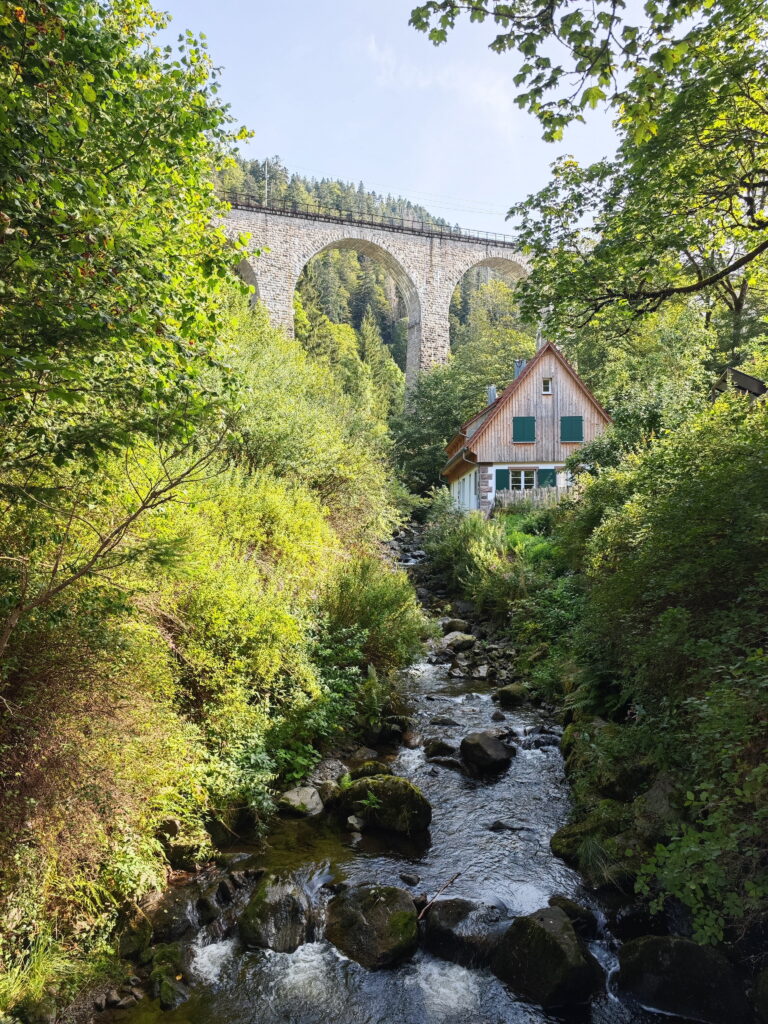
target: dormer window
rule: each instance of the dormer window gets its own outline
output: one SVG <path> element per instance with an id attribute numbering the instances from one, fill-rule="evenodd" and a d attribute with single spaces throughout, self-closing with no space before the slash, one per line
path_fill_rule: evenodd
<path id="1" fill-rule="evenodd" d="M 553 394 L 553 380 L 550 376 L 542 379 L 542 395 L 549 395 Z"/>

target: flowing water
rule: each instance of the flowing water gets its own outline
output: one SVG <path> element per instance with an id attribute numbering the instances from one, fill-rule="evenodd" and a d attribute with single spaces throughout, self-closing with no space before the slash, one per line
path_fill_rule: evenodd
<path id="1" fill-rule="evenodd" d="M 271 870 L 293 871 L 320 906 L 330 897 L 322 884 L 330 879 L 403 885 L 401 871 L 421 876 L 413 892 L 434 895 L 455 873 L 461 873 L 444 895 L 466 897 L 497 905 L 504 915 L 526 914 L 546 905 L 549 897 L 559 892 L 601 910 L 580 886 L 579 876 L 550 854 L 549 836 L 568 819 L 568 791 L 558 746 L 527 750 L 521 746 L 508 771 L 494 780 L 471 779 L 456 770 L 427 763 L 422 748 L 400 750 L 392 764 L 394 771 L 411 779 L 422 789 L 434 808 L 430 843 L 424 849 L 403 842 L 397 849 L 367 835 L 357 842 L 324 820 L 282 821 L 271 838 L 265 862 Z M 174 1011 L 163 1012 L 147 1000 L 114 1018 L 132 1024 L 529 1024 L 567 1019 L 593 1024 L 638 1024 L 655 1019 L 623 1004 L 607 991 L 587 1009 L 564 1018 L 521 1001 L 488 971 L 469 969 L 437 958 L 422 950 L 396 969 L 372 972 L 347 959 L 325 940 L 303 945 L 292 954 L 244 950 L 235 939 L 204 929 L 194 942 L 192 998 Z M 479 683 L 451 679 L 446 666 L 421 663 L 407 672 L 413 714 L 422 737 L 439 736 L 458 741 L 471 730 L 493 728 L 491 694 Z M 505 724 L 522 737 L 543 724 L 539 711 L 508 712 Z M 590 945 L 609 977 L 614 963 L 608 939 Z M 500 819 L 515 830 L 490 831 L 488 825 Z M 430 724 L 435 717 L 451 719 L 456 725 Z"/>

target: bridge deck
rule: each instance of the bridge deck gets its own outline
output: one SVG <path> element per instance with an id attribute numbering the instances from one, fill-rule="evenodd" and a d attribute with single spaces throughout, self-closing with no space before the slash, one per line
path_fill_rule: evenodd
<path id="1" fill-rule="evenodd" d="M 299 204 L 281 200 L 266 204 L 257 197 L 249 194 L 223 190 L 218 193 L 222 199 L 235 209 L 278 214 L 297 218 L 378 228 L 388 231 L 399 232 L 512 249 L 518 248 L 511 236 L 498 233 L 468 230 L 456 227 L 433 225 L 422 221 L 370 214 L 362 214 L 318 208 L 305 204 Z"/>

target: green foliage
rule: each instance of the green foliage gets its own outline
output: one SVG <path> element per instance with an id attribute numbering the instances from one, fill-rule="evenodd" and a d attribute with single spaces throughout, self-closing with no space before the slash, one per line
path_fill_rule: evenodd
<path id="1" fill-rule="evenodd" d="M 714 61 L 715 54 L 736 54 L 740 46 L 758 45 L 758 30 L 746 31 L 740 19 L 741 9 L 729 0 L 693 0 L 687 4 L 657 3 L 634 11 L 605 0 L 595 6 L 536 3 L 524 8 L 513 3 L 477 1 L 468 6 L 455 0 L 428 0 L 411 11 L 411 24 L 425 32 L 436 45 L 445 42 L 461 13 L 468 10 L 471 22 L 491 21 L 499 31 L 490 45 L 497 54 L 515 49 L 524 60 L 514 80 L 523 89 L 516 101 L 540 118 L 546 139 L 559 139 L 568 123 L 584 120 L 584 110 L 609 102 L 632 127 L 639 143 L 654 136 L 653 114 L 664 101 L 677 94 L 679 82 L 695 88 L 704 69 L 722 68 L 722 60 Z M 554 61 L 551 40 L 557 40 L 565 63 Z M 764 12 L 760 4 L 749 11 L 755 22 Z"/>
<path id="2" fill-rule="evenodd" d="M 113 8 L 67 0 L 44 3 L 34 1 L 20 6 L 4 5 L 0 20 L 1 105 L 0 172 L 3 212 L 0 224 L 0 314 L 3 326 L 3 349 L 0 358 L 0 414 L 3 424 L 0 465 L 26 473 L 30 465 L 62 465 L 75 457 L 88 460 L 94 470 L 103 454 L 123 448 L 137 437 L 184 439 L 190 427 L 211 415 L 212 398 L 203 375 L 215 358 L 215 341 L 220 327 L 217 294 L 238 255 L 211 223 L 218 208 L 208 181 L 231 137 L 226 111 L 216 98 L 216 76 L 202 43 L 187 33 L 177 55 L 146 42 L 163 20 L 142 0 Z"/>
<path id="3" fill-rule="evenodd" d="M 401 570 L 383 569 L 380 559 L 364 555 L 345 563 L 341 572 L 331 582 L 322 599 L 329 634 L 332 638 L 354 626 L 361 631 L 359 667 L 373 666 L 377 670 L 385 671 L 411 661 L 420 652 L 422 640 L 426 637 L 426 621 L 419 607 L 407 576 Z"/>

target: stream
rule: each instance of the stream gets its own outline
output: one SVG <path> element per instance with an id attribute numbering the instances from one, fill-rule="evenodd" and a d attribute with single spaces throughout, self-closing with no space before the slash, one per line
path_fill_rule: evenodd
<path id="1" fill-rule="evenodd" d="M 600 908 L 581 886 L 579 876 L 551 854 L 548 839 L 567 819 L 570 799 L 558 745 L 526 749 L 525 736 L 552 724 L 540 710 L 507 711 L 505 724 L 518 734 L 518 753 L 505 773 L 495 779 L 479 780 L 427 761 L 422 747 L 399 749 L 392 762 L 393 771 L 417 783 L 434 807 L 429 846 L 419 848 L 402 839 L 395 847 L 368 834 L 356 839 L 325 818 L 281 820 L 277 825 L 262 860 L 271 871 L 292 872 L 320 907 L 331 897 L 324 884 L 333 881 L 386 883 L 406 888 L 400 873 L 418 874 L 419 882 L 409 891 L 434 896 L 457 871 L 460 875 L 443 896 L 472 898 L 498 907 L 502 916 L 525 915 L 545 906 L 554 893 L 574 897 L 600 915 Z M 326 940 L 303 944 L 292 954 L 245 950 L 236 939 L 209 926 L 196 935 L 191 963 L 191 997 L 181 1007 L 164 1012 L 146 998 L 131 1010 L 105 1015 L 126 1024 L 455 1024 L 518 1024 L 566 1020 L 610 1024 L 639 1024 L 660 1018 L 629 1008 L 606 990 L 587 1009 L 562 1017 L 520 1000 L 488 970 L 469 969 L 419 950 L 412 959 L 393 969 L 370 971 L 345 958 Z M 470 731 L 493 728 L 491 689 L 479 681 L 451 678 L 447 666 L 423 661 L 407 670 L 405 680 L 416 732 L 423 737 L 438 735 L 457 742 Z M 615 962 L 609 936 L 589 944 L 609 977 Z M 508 827 L 495 831 L 487 826 L 501 819 Z"/>

